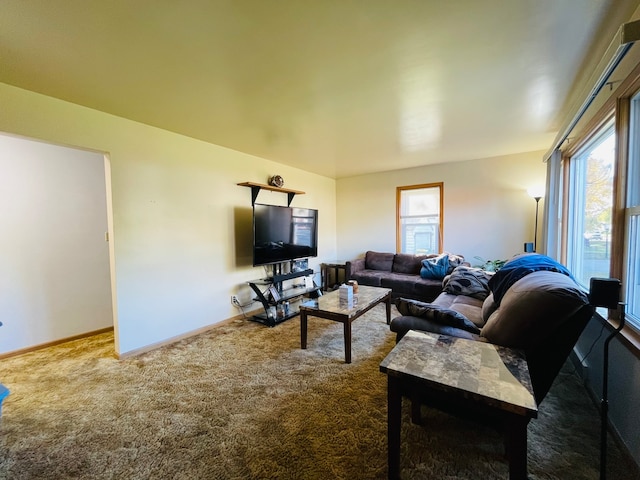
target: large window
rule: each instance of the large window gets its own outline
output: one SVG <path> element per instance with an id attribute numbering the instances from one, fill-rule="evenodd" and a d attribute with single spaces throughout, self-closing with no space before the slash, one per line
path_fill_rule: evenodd
<path id="1" fill-rule="evenodd" d="M 615 161 L 615 137 L 613 125 L 611 123 L 571 158 L 569 176 L 570 201 L 568 221 L 567 254 L 568 266 L 579 283 L 588 288 L 591 277 L 609 277 L 611 253 L 611 236 L 613 197 L 613 181 Z"/>
<path id="2" fill-rule="evenodd" d="M 631 110 L 629 156 L 627 179 L 627 192 L 625 206 L 625 260 L 626 270 L 625 274 L 627 313 L 627 318 L 636 328 L 640 328 L 640 93 L 631 100 Z"/>
<path id="3" fill-rule="evenodd" d="M 442 248 L 442 209 L 443 187 L 442 183 L 427 184 L 399 187 L 397 189 L 397 251 L 402 253 L 419 254 L 439 253 Z"/>

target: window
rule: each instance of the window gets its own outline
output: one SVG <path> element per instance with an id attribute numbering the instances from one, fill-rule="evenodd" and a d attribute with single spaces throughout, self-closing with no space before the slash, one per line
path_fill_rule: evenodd
<path id="1" fill-rule="evenodd" d="M 627 189 L 625 211 L 625 262 L 626 268 L 624 285 L 626 285 L 625 300 L 627 304 L 627 319 L 631 324 L 640 329 L 640 202 L 640 94 L 631 99 L 631 113 L 629 155 L 627 178 Z"/>
<path id="2" fill-rule="evenodd" d="M 397 251 L 402 253 L 419 254 L 440 253 L 442 246 L 442 209 L 443 183 L 428 184 L 399 187 L 397 189 Z"/>
<path id="3" fill-rule="evenodd" d="M 612 211 L 613 203 L 613 181 L 615 161 L 615 136 L 613 124 L 609 123 L 604 129 L 571 158 L 569 174 L 569 204 L 567 250 L 567 264 L 577 281 L 588 289 L 591 277 L 609 277 L 610 267 Z"/>

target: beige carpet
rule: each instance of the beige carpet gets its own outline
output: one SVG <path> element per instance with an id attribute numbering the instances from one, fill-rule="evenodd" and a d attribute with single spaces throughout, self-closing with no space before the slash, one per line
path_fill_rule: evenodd
<path id="1" fill-rule="evenodd" d="M 112 334 L 104 334 L 0 361 L 0 379 L 12 392 L 4 403 L 0 428 L 0 479 L 386 479 L 386 379 L 377 366 L 394 345 L 394 336 L 384 321 L 384 308 L 380 305 L 353 324 L 353 364 L 344 364 L 342 325 L 324 320 L 310 318 L 308 350 L 299 349 L 299 319 L 293 319 L 271 329 L 249 321 L 238 321 L 168 347 L 120 362 L 114 358 Z M 529 470 L 531 479 L 598 479 L 598 413 L 576 377 L 564 372 L 543 404 L 539 419 L 529 426 Z M 508 477 L 501 436 L 492 431 L 425 408 L 426 427 L 412 426 L 405 407 L 402 437 L 402 476 L 407 479 L 503 479 Z M 609 479 L 638 479 L 633 465 L 612 442 L 610 449 Z"/>

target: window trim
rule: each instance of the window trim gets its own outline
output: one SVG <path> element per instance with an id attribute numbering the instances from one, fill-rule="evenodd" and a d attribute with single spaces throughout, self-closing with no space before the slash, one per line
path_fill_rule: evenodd
<path id="1" fill-rule="evenodd" d="M 443 249 L 444 204 L 444 182 L 437 182 L 433 183 L 421 184 L 406 186 L 400 186 L 396 187 L 396 253 L 401 253 L 402 248 L 401 227 L 401 195 L 403 191 L 430 188 L 438 188 L 440 193 L 439 196 L 439 245 L 439 253 L 442 253 Z"/>
<path id="2" fill-rule="evenodd" d="M 629 152 L 631 99 L 640 93 L 640 62 L 622 82 L 580 130 L 575 137 L 567 138 L 567 144 L 560 148 L 562 152 L 562 177 L 563 187 L 568 187 L 568 165 L 570 157 L 596 132 L 600 126 L 613 116 L 615 120 L 616 146 L 616 168 L 614 174 L 614 209 L 612 213 L 612 236 L 611 277 L 625 281 L 625 240 L 626 224 L 625 220 L 628 162 Z M 626 323 L 619 336 L 636 357 L 640 358 L 640 331 Z M 560 258 L 566 265 L 567 231 L 566 215 L 567 211 L 567 200 L 565 195 L 560 206 L 563 220 L 562 224 Z M 593 315 L 607 324 L 610 330 L 619 327 L 618 310 L 609 310 L 606 319 L 597 313 Z"/>

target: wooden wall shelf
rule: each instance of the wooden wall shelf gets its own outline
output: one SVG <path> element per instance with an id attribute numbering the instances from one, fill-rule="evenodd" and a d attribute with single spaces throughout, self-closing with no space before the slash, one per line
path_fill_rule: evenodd
<path id="1" fill-rule="evenodd" d="M 254 205 L 257 197 L 261 189 L 277 192 L 286 193 L 288 196 L 288 207 L 296 194 L 305 194 L 305 192 L 301 191 L 284 188 L 277 187 L 269 185 L 252 182 L 243 182 L 236 185 L 241 186 L 250 187 L 252 191 L 252 206 Z"/>

